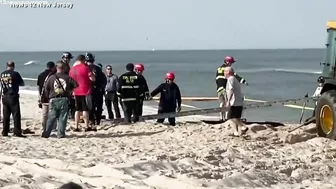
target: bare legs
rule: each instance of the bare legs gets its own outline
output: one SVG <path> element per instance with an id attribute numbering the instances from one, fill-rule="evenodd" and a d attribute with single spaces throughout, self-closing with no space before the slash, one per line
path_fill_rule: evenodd
<path id="1" fill-rule="evenodd" d="M 89 128 L 89 112 L 87 111 L 83 111 L 83 118 L 85 125 L 86 128 Z M 75 114 L 75 122 L 76 128 L 78 131 L 79 127 L 81 113 L 80 111 L 76 111 Z"/>

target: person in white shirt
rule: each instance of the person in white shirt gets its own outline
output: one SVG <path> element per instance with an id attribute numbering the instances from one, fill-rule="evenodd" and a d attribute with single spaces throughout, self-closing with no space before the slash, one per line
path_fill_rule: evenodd
<path id="1" fill-rule="evenodd" d="M 318 86 L 316 90 L 313 95 L 313 97 L 317 97 L 321 96 L 321 93 L 324 82 L 324 78 L 321 76 L 320 76 L 317 81 L 318 82 Z"/>
<path id="2" fill-rule="evenodd" d="M 324 83 L 325 81 L 323 76 L 321 76 L 317 79 L 318 85 L 318 87 L 317 87 L 315 92 L 314 93 L 312 97 L 319 97 L 321 96 L 321 92 L 323 88 Z M 315 107 L 313 112 L 313 116 L 312 114 L 313 118 L 315 115 L 315 111 L 317 104 L 318 100 L 316 98 L 315 103 Z"/>
<path id="3" fill-rule="evenodd" d="M 244 126 L 240 119 L 241 119 L 243 109 L 244 97 L 241 91 L 241 87 L 239 82 L 234 75 L 234 71 L 232 67 L 225 67 L 224 72 L 225 77 L 227 78 L 226 91 L 226 107 L 228 110 L 227 118 L 232 121 L 235 125 L 235 130 L 233 134 L 235 136 L 236 136 L 244 135 L 248 129 L 248 128 Z M 239 126 L 241 130 L 241 134 L 239 135 L 239 131 L 238 128 Z"/>

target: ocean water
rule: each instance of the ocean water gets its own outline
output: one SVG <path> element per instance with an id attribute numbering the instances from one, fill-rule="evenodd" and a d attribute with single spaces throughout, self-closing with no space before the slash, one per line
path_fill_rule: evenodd
<path id="1" fill-rule="evenodd" d="M 303 97 L 307 93 L 312 95 L 316 88 L 317 84 L 316 80 L 321 72 L 320 62 L 324 59 L 325 49 L 285 49 L 283 50 L 206 50 L 162 51 L 107 51 L 93 52 L 96 57 L 97 63 L 101 63 L 105 66 L 109 64 L 112 65 L 114 73 L 119 75 L 125 72 L 125 65 L 130 62 L 142 62 L 145 66 L 145 75 L 151 91 L 163 81 L 166 71 L 173 71 L 176 76 L 176 82 L 179 86 L 183 96 L 216 96 L 215 74 L 217 67 L 221 65 L 224 57 L 228 55 L 234 56 L 237 62 L 233 66 L 238 74 L 243 77 L 248 81 L 249 85 L 242 88 L 246 97 L 261 100 L 271 100 L 297 98 Z M 62 52 L 1 52 L 0 57 L 3 62 L 5 68 L 5 62 L 12 60 L 16 62 L 16 68 L 26 80 L 26 86 L 20 90 L 31 90 L 36 91 L 36 81 L 37 75 L 45 69 L 45 65 L 47 61 L 55 61 L 59 60 Z M 268 120 L 292 122 L 298 122 L 302 110 L 278 106 L 273 107 L 245 110 L 244 115 L 247 119 L 259 121 Z M 218 107 L 218 101 L 212 102 L 203 102 L 188 104 L 199 107 Z M 86 52 L 72 52 L 75 57 Z M 23 65 L 30 61 L 35 61 L 35 64 Z M 310 116 L 312 112 L 306 110 L 306 116 Z M 151 107 L 156 104 L 150 103 Z"/>

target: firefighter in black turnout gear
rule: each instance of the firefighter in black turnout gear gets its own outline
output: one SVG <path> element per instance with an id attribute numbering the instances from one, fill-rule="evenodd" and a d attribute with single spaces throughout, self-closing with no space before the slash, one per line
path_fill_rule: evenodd
<path id="1" fill-rule="evenodd" d="M 216 77 L 217 92 L 218 98 L 220 105 L 220 107 L 224 107 L 226 98 L 225 90 L 227 82 L 227 80 L 224 75 L 224 71 L 225 67 L 232 66 L 235 62 L 234 58 L 230 56 L 228 56 L 224 58 L 224 64 L 217 68 Z M 234 73 L 238 81 L 243 84 L 248 85 L 247 81 L 243 78 Z M 220 115 L 220 119 L 224 120 L 226 119 L 226 115 L 223 115 L 221 112 Z"/>
<path id="2" fill-rule="evenodd" d="M 8 134 L 10 130 L 10 117 L 12 114 L 14 125 L 14 131 L 13 129 L 14 136 L 21 137 L 26 137 L 22 135 L 21 122 L 21 115 L 19 97 L 19 86 L 24 86 L 24 82 L 21 76 L 18 72 L 14 71 L 15 66 L 15 62 L 10 61 L 8 62 L 7 63 L 7 67 L 6 71 L 2 72 L 0 76 L 1 86 L 1 95 L 3 107 L 3 127 L 2 136 L 8 136 Z"/>
<path id="3" fill-rule="evenodd" d="M 69 52 L 63 52 L 61 59 L 63 63 L 64 69 L 64 73 L 68 75 L 69 75 L 70 68 L 70 64 L 71 60 L 72 59 L 74 58 L 72 54 Z M 73 96 L 71 94 L 71 97 L 69 99 L 69 114 L 68 118 L 70 119 L 74 119 L 75 111 L 75 100 Z"/>
<path id="4" fill-rule="evenodd" d="M 141 116 L 142 116 L 143 110 L 143 101 L 148 99 L 149 97 L 149 90 L 146 79 L 145 78 L 143 75 L 143 73 L 145 69 L 143 64 L 136 64 L 134 69 L 137 74 L 138 74 L 139 78 L 143 81 L 143 85 L 142 87 L 144 90 L 142 94 L 140 94 L 140 99 L 137 109 L 138 107 L 138 115 Z"/>
<path id="5" fill-rule="evenodd" d="M 121 102 L 123 107 L 125 123 L 131 123 L 131 118 L 132 114 L 134 117 L 133 121 L 134 123 L 138 121 L 139 121 L 139 117 L 138 112 L 137 110 L 140 98 L 140 94 L 142 94 L 144 90 L 142 86 L 144 81 L 134 72 L 134 66 L 131 62 L 125 66 L 127 67 L 126 68 L 127 72 L 121 75 L 118 80 L 118 85 L 117 94 L 120 99 Z"/>
<path id="6" fill-rule="evenodd" d="M 94 64 L 95 60 L 94 54 L 90 53 L 86 53 L 85 56 L 87 65 L 95 76 L 97 78 L 96 79 L 92 86 L 92 108 L 89 114 L 89 119 L 92 125 L 100 125 L 103 109 L 103 99 L 105 91 L 105 87 L 107 83 L 107 80 L 105 75 L 100 67 Z"/>
<path id="7" fill-rule="evenodd" d="M 151 92 L 150 97 L 151 98 L 156 95 L 160 93 L 160 100 L 158 110 L 158 114 L 163 113 L 180 112 L 181 110 L 181 94 L 179 88 L 175 82 L 174 81 L 175 77 L 174 73 L 170 72 L 168 72 L 165 77 L 166 81 L 166 82 L 159 85 L 156 89 Z M 175 118 L 168 118 L 168 121 L 170 125 L 175 126 Z M 157 122 L 159 123 L 163 123 L 165 119 L 158 119 Z"/>

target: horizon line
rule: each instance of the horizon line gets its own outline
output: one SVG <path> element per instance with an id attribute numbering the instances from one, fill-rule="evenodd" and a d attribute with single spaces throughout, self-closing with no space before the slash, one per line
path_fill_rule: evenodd
<path id="1" fill-rule="evenodd" d="M 305 50 L 322 49 L 326 49 L 323 47 L 308 47 L 304 48 L 254 48 L 234 49 L 165 49 L 139 50 L 130 49 L 130 50 L 85 50 L 67 50 L 63 51 L 59 50 L 43 50 L 37 51 L 39 50 L 27 51 L 0 51 L 0 53 L 13 53 L 22 52 L 26 53 L 37 52 L 146 52 L 165 51 L 225 51 L 223 50 L 230 51 L 234 51 L 241 50 L 245 51 L 250 50 Z"/>

